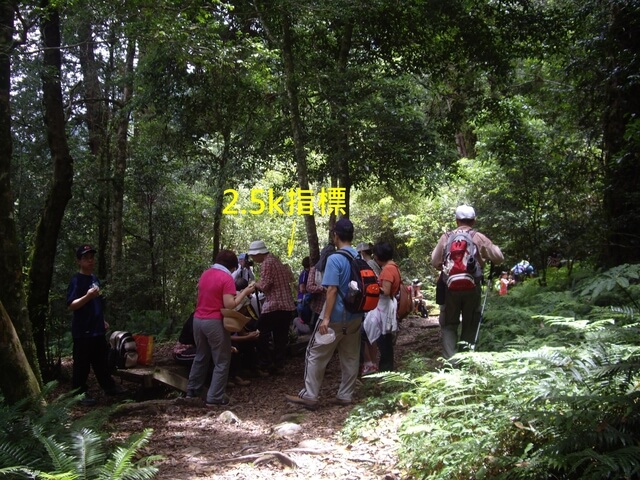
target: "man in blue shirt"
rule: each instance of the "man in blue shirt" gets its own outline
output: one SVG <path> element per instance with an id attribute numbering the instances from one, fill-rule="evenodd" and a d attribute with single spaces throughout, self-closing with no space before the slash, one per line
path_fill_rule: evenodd
<path id="1" fill-rule="evenodd" d="M 305 362 L 304 388 L 296 395 L 284 395 L 288 402 L 301 405 L 306 408 L 312 410 L 317 408 L 320 390 L 323 382 L 325 369 L 336 349 L 338 350 L 342 374 L 341 383 L 334 402 L 339 405 L 348 405 L 352 403 L 359 368 L 360 346 L 360 329 L 363 313 L 349 313 L 345 308 L 342 298 L 346 296 L 351 275 L 350 262 L 342 255 L 330 255 L 327 259 L 322 284 L 326 289 L 326 300 L 314 333 L 309 341 Z M 345 251 L 355 259 L 357 253 L 351 245 L 353 239 L 354 229 L 352 222 L 346 218 L 342 218 L 336 223 L 331 235 L 337 248 Z M 323 341 L 332 330 L 335 334 L 335 339 L 329 343 Z"/>
<path id="2" fill-rule="evenodd" d="M 103 304 L 98 279 L 93 273 L 95 265 L 95 257 L 96 251 L 92 246 L 84 244 L 77 248 L 76 254 L 79 270 L 71 279 L 67 292 L 67 305 L 69 310 L 73 311 L 72 331 L 73 343 L 73 362 L 72 385 L 73 389 L 84 394 L 80 403 L 88 407 L 96 404 L 96 400 L 88 394 L 87 379 L 92 368 L 98 382 L 107 395 L 118 395 L 126 391 L 117 385 L 109 372 L 107 360 L 109 347 L 105 338 L 105 334 L 107 326 L 104 319 Z"/>

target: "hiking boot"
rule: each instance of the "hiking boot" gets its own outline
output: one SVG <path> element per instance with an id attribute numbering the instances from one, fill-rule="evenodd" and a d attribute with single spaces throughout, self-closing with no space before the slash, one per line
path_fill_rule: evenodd
<path id="1" fill-rule="evenodd" d="M 352 406 L 353 404 L 353 402 L 351 400 L 347 400 L 339 398 L 334 398 L 332 401 L 333 404 L 339 406 Z"/>
<path id="2" fill-rule="evenodd" d="M 86 406 L 94 406 L 97 404 L 97 400 L 85 393 L 81 398 L 79 402 L 81 405 Z"/>
<path id="3" fill-rule="evenodd" d="M 198 391 L 194 390 L 187 390 L 185 397 L 187 399 L 195 399 L 199 398 L 199 394 Z"/>
<path id="4" fill-rule="evenodd" d="M 303 398 L 296 395 L 285 395 L 285 399 L 290 403 L 300 405 L 309 410 L 316 410 L 318 407 L 318 401 L 315 401 Z"/>
<path id="5" fill-rule="evenodd" d="M 229 398 L 225 396 L 225 398 L 219 401 L 207 402 L 205 402 L 205 407 L 210 408 L 214 408 L 224 406 L 229 406 L 231 403 Z"/>

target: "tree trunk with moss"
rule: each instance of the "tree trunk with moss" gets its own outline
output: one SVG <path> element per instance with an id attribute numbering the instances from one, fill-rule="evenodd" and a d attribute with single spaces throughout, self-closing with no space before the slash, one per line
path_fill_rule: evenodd
<path id="1" fill-rule="evenodd" d="M 49 293 L 51 286 L 58 238 L 66 207 L 71 197 L 71 190 L 73 178 L 73 162 L 66 137 L 64 108 L 61 84 L 61 55 L 60 51 L 61 41 L 59 12 L 50 6 L 47 0 L 42 1 L 43 12 L 41 28 L 42 40 L 44 44 L 43 95 L 44 112 L 47 137 L 53 165 L 53 180 L 37 227 L 29 276 L 29 288 L 28 307 L 37 349 L 38 359 L 43 370 L 48 364 L 48 339 L 46 334 L 49 315 Z"/>
<path id="2" fill-rule="evenodd" d="M 13 404 L 25 398 L 36 398 L 40 393 L 40 387 L 38 379 L 31 368 L 14 327 L 9 316 L 1 301 L 0 303 L 0 364 L 4 366 L 0 370 L 0 390 L 8 404 Z"/>

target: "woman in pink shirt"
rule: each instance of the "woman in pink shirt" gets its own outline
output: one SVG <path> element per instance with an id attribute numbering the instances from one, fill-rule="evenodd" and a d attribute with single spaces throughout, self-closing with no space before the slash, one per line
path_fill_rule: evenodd
<path id="1" fill-rule="evenodd" d="M 193 322 L 193 330 L 196 347 L 196 353 L 190 373 L 187 388 L 187 398 L 196 398 L 200 396 L 212 360 L 214 367 L 209 388 L 206 396 L 205 405 L 211 407 L 222 405 L 228 405 L 229 401 L 225 393 L 231 359 L 231 342 L 230 333 L 224 328 L 221 308 L 234 309 L 244 298 L 255 290 L 253 283 L 237 294 L 235 284 L 232 275 L 238 264 L 238 260 L 234 252 L 227 250 L 222 250 L 216 257 L 214 265 L 202 274 L 198 283 L 198 296 Z"/>

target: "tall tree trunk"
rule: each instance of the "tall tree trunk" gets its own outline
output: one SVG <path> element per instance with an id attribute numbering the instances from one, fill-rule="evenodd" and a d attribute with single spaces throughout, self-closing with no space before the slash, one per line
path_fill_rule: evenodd
<path id="1" fill-rule="evenodd" d="M 38 396 L 41 390 L 38 379 L 31 367 L 23 349 L 20 341 L 9 316 L 0 300 L 0 365 L 4 366 L 0 371 L 0 390 L 8 404 L 14 404 L 19 401 L 26 398 L 34 398 Z"/>
<path id="2" fill-rule="evenodd" d="M 350 199 L 350 190 L 352 185 L 350 172 L 351 162 L 350 145 L 347 106 L 344 101 L 349 97 L 345 94 L 335 96 L 331 104 L 332 112 L 337 129 L 335 133 L 336 139 L 335 157 L 332 162 L 337 168 L 338 186 L 344 189 L 345 199 L 344 203 L 345 207 L 344 216 L 349 217 Z M 346 79 L 349 55 L 351 48 L 353 29 L 353 21 L 348 21 L 342 28 L 338 27 L 337 32 L 340 39 L 340 46 L 337 57 L 337 79 Z M 345 80 L 341 85 L 346 85 L 349 83 Z"/>
<path id="3" fill-rule="evenodd" d="M 231 142 L 231 128 L 225 127 L 222 133 L 224 143 L 221 157 L 215 157 L 217 173 L 214 174 L 214 195 L 215 199 L 213 217 L 213 249 L 211 262 L 213 263 L 221 248 L 221 238 L 222 216 L 224 197 L 224 189 L 227 176 L 226 171 L 230 161 L 231 152 L 230 148 Z"/>
<path id="4" fill-rule="evenodd" d="M 98 214 L 98 255 L 97 275 L 104 278 L 107 270 L 108 221 L 108 202 L 110 160 L 108 132 L 109 109 L 105 102 L 105 92 L 99 74 L 100 66 L 96 60 L 95 53 L 96 44 L 93 37 L 93 28 L 90 17 L 86 16 L 80 18 L 80 23 L 78 27 L 78 36 L 80 41 L 79 58 L 83 78 L 84 94 L 85 116 L 89 139 L 89 149 L 93 158 L 100 166 L 99 180 L 100 184 L 96 201 Z"/>
<path id="5" fill-rule="evenodd" d="M 6 307 L 6 315 L 0 326 L 0 334 L 2 338 L 1 350 L 9 349 L 4 353 L 11 361 L 2 360 L 2 365 L 16 365 L 19 359 L 10 355 L 18 355 L 19 349 L 5 343 L 5 339 L 10 343 L 12 336 L 10 330 L 16 332 L 22 344 L 22 350 L 27 358 L 35 378 L 40 382 L 40 370 L 23 288 L 22 264 L 14 215 L 14 200 L 11 185 L 12 144 L 10 100 L 11 52 L 13 48 L 14 16 L 17 5 L 13 2 L 5 1 L 0 4 L 0 301 Z M 0 381 L 0 386 L 6 394 L 4 376 Z M 21 385 L 15 388 L 23 389 Z"/>
<path id="6" fill-rule="evenodd" d="M 303 125 L 299 105 L 299 95 L 295 72 L 295 64 L 293 50 L 294 41 L 292 31 L 290 17 L 285 13 L 282 20 L 283 35 L 282 48 L 286 88 L 290 111 L 290 120 L 294 145 L 294 150 L 299 187 L 304 190 L 309 190 L 307 159 Z M 310 258 L 319 258 L 319 246 L 315 219 L 315 215 L 304 215 Z"/>
<path id="7" fill-rule="evenodd" d="M 602 263 L 610 267 L 625 263 L 634 263 L 640 261 L 640 195 L 637 190 L 640 179 L 640 140 L 637 133 L 627 132 L 631 122 L 636 122 L 640 112 L 640 84 L 637 80 L 639 63 L 635 58 L 633 62 L 628 62 L 629 52 L 637 52 L 640 47 L 640 14 L 633 3 L 611 2 L 609 15 L 610 23 L 605 44 L 610 47 L 603 53 L 608 63 L 605 67 L 607 77 L 603 132 L 606 182 L 603 205 L 606 217 L 609 221 L 608 236 L 603 256 Z"/>
<path id="8" fill-rule="evenodd" d="M 113 196 L 111 222 L 111 279 L 118 283 L 120 275 L 120 263 L 122 259 L 124 229 L 123 228 L 125 177 L 128 155 L 128 133 L 130 121 L 129 104 L 133 95 L 133 74 L 136 45 L 135 40 L 129 40 L 127 48 L 124 85 L 120 102 L 122 106 L 118 113 L 117 122 L 117 138 L 113 182 Z"/>
<path id="9" fill-rule="evenodd" d="M 108 109 L 105 105 L 104 90 L 99 77 L 99 66 L 95 56 L 96 43 L 93 38 L 93 29 L 89 17 L 81 17 L 78 35 L 80 40 L 79 59 L 83 77 L 84 93 L 84 103 L 86 111 L 85 117 L 89 136 L 89 149 L 94 158 L 99 157 L 107 140 Z"/>
<path id="10" fill-rule="evenodd" d="M 51 285 L 58 238 L 65 210 L 72 195 L 73 167 L 73 160 L 70 154 L 66 136 L 61 81 L 61 52 L 60 18 L 57 10 L 50 7 L 48 0 L 43 0 L 41 6 L 43 10 L 41 29 L 42 40 L 44 45 L 43 94 L 44 116 L 48 142 L 54 167 L 52 185 L 46 199 L 41 219 L 37 227 L 31 264 L 29 272 L 29 287 L 28 308 L 33 327 L 39 363 L 43 369 L 47 362 L 47 326 L 49 306 L 49 293 Z"/>

